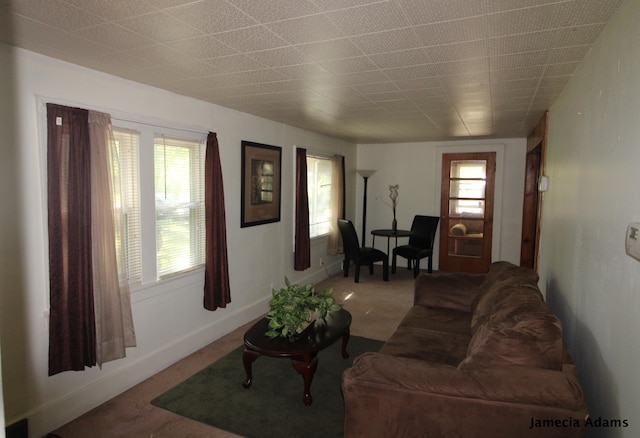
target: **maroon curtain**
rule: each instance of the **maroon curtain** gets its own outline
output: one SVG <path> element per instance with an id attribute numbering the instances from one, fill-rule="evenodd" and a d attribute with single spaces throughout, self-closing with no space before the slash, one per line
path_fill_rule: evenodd
<path id="1" fill-rule="evenodd" d="M 91 226 L 91 203 L 90 158 L 88 120 L 88 111 L 51 104 L 47 104 L 47 122 L 48 132 L 47 157 L 49 264 L 50 289 L 49 354 L 49 376 L 68 370 L 80 370 L 96 364 L 96 344 L 93 290 Z"/>
<path id="2" fill-rule="evenodd" d="M 311 267 L 310 258 L 310 243 L 309 220 L 308 192 L 307 175 L 306 149 L 300 148 L 296 148 L 296 199 L 295 222 L 295 243 L 294 270 L 301 271 Z"/>
<path id="3" fill-rule="evenodd" d="M 231 303 L 229 281 L 226 230 L 225 208 L 223 182 L 219 152 L 219 148 L 216 133 L 209 133 L 207 140 L 205 163 L 205 181 L 206 261 L 204 289 L 204 305 L 205 309 L 213 311 L 220 307 L 225 308 L 227 303 Z"/>

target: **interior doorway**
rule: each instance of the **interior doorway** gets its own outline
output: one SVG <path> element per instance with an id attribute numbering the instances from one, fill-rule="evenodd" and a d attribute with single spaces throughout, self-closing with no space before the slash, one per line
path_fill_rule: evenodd
<path id="1" fill-rule="evenodd" d="M 496 159 L 496 152 L 477 152 L 473 153 L 459 153 L 443 154 L 441 190 L 441 221 L 439 263 L 439 271 L 459 271 L 477 273 L 487 272 L 491 263 Z"/>

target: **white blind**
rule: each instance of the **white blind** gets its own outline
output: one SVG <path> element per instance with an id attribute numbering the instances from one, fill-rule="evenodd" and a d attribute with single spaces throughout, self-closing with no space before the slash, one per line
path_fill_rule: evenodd
<path id="1" fill-rule="evenodd" d="M 331 195 L 332 163 L 330 159 L 321 157 L 307 156 L 307 176 L 309 207 L 309 221 L 310 237 L 317 237 L 329 233 L 330 229 L 331 211 Z"/>
<path id="2" fill-rule="evenodd" d="M 116 162 L 113 166 L 114 172 L 114 184 L 119 184 L 119 189 L 113 194 L 115 211 L 121 215 L 123 227 L 122 236 L 116 236 L 116 245 L 124 245 L 125 263 L 129 283 L 139 282 L 141 278 L 141 254 L 139 180 L 139 143 L 140 135 L 137 131 L 114 127 L 113 131 L 117 150 Z"/>
<path id="3" fill-rule="evenodd" d="M 157 271 L 159 277 L 191 269 L 204 264 L 205 252 L 204 169 L 205 150 L 203 141 L 182 139 L 156 134 L 154 138 L 154 158 L 156 222 Z"/>

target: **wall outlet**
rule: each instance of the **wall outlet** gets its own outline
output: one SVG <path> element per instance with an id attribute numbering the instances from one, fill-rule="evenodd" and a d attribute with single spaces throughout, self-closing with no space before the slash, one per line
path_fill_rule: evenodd
<path id="1" fill-rule="evenodd" d="M 324 266 L 324 262 L 322 258 L 320 258 L 320 267 Z"/>

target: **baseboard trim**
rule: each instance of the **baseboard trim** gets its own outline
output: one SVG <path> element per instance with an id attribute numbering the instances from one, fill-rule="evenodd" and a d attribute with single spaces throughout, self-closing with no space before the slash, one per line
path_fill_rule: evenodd
<path id="1" fill-rule="evenodd" d="M 253 304 L 221 318 L 204 327 L 168 344 L 164 348 L 157 350 L 139 358 L 91 383 L 78 389 L 34 410 L 27 415 L 31 431 L 29 435 L 35 437 L 41 437 L 78 417 L 138 384 L 164 369 L 250 321 L 262 315 L 270 297 L 268 296 Z"/>

